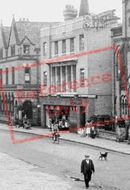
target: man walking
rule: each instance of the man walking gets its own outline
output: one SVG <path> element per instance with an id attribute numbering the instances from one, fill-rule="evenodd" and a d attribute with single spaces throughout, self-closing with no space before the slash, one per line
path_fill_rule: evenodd
<path id="1" fill-rule="evenodd" d="M 83 173 L 84 177 L 84 178 L 86 189 L 88 189 L 89 185 L 89 183 L 91 180 L 92 171 L 94 174 L 95 170 L 94 165 L 92 160 L 88 158 L 91 157 L 89 155 L 85 155 L 85 159 L 83 161 L 82 159 L 81 168 L 81 173 Z"/>

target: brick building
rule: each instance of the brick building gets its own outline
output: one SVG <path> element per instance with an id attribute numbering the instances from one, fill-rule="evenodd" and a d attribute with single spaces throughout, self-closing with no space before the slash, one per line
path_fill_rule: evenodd
<path id="1" fill-rule="evenodd" d="M 87 0 L 81 0 L 79 15 L 77 18 L 77 12 L 73 6 L 67 5 L 64 11 L 65 22 L 51 27 L 46 27 L 41 30 L 41 91 L 40 95 L 41 105 L 41 112 L 42 126 L 46 127 L 48 125 L 50 117 L 62 119 L 63 117 L 69 121 L 71 128 L 76 127 L 84 126 L 87 119 L 93 115 L 103 114 L 112 115 L 112 80 L 111 76 L 112 72 L 112 61 L 111 36 L 111 28 L 117 25 L 118 18 L 115 15 L 115 10 L 110 10 L 97 15 L 93 14 L 90 14 Z"/>
<path id="2" fill-rule="evenodd" d="M 13 17 L 12 23 L 10 27 L 6 27 L 1 25 L 0 30 L 0 79 L 1 83 L 0 88 L 0 120 L 7 120 L 5 113 L 15 117 L 16 113 L 18 114 L 19 118 L 25 114 L 31 119 L 33 124 L 37 124 L 39 119 L 38 113 L 38 109 L 39 99 L 38 92 L 40 80 L 39 76 L 40 74 L 39 64 L 40 48 L 40 29 L 54 23 L 42 22 L 31 22 L 26 19 L 21 19 L 17 22 Z"/>

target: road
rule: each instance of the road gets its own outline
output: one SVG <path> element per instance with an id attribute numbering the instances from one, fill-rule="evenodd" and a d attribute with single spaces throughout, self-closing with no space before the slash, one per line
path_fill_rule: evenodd
<path id="1" fill-rule="evenodd" d="M 108 157 L 108 161 L 102 161 L 98 160 L 100 150 L 98 149 L 89 147 L 85 145 L 76 144 L 63 141 L 60 142 L 60 144 L 53 144 L 51 139 L 43 139 L 38 141 L 19 144 L 11 144 L 10 137 L 7 131 L 0 131 L 0 152 L 5 153 L 17 159 L 22 161 L 30 166 L 32 166 L 35 168 L 31 172 L 35 171 L 50 175 L 54 177 L 62 183 L 65 190 L 81 190 L 85 189 L 84 182 L 80 181 L 74 181 L 71 177 L 83 179 L 83 177 L 80 171 L 80 165 L 81 161 L 84 157 L 85 154 L 89 154 L 93 160 L 95 165 L 96 171 L 92 178 L 92 181 L 90 185 L 90 190 L 102 189 L 105 190 L 128 190 L 130 186 L 130 156 L 125 155 L 117 153 L 109 152 Z M 16 138 L 24 138 L 29 136 L 25 134 L 18 133 Z M 24 188 L 24 184 L 22 190 L 29 190 L 31 189 Z M 61 190 L 64 189 L 61 185 Z M 34 189 L 39 189 L 39 186 Z M 48 182 L 45 184 L 48 185 Z M 55 190 L 59 190 L 58 188 Z M 23 169 L 24 171 L 24 166 Z"/>

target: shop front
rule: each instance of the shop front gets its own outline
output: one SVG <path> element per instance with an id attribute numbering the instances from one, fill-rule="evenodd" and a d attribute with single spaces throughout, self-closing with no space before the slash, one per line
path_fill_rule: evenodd
<path id="1" fill-rule="evenodd" d="M 72 132 L 77 132 L 78 129 L 84 127 L 87 119 L 89 117 L 90 111 L 93 109 L 89 109 L 90 104 L 95 100 L 93 99 L 89 100 L 88 98 L 81 98 L 73 96 L 71 97 L 50 96 L 49 96 L 47 97 L 41 98 L 41 123 L 42 127 L 47 128 L 51 127 L 50 126 L 50 122 L 53 123 L 58 122 L 59 125 L 61 129 L 68 129 Z"/>

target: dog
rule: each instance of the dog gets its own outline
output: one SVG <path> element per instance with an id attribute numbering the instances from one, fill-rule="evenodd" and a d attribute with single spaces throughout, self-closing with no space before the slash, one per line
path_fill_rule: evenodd
<path id="1" fill-rule="evenodd" d="M 107 160 L 108 152 L 102 153 L 100 151 L 100 154 L 99 159 L 101 160 L 105 159 L 103 160 Z"/>

